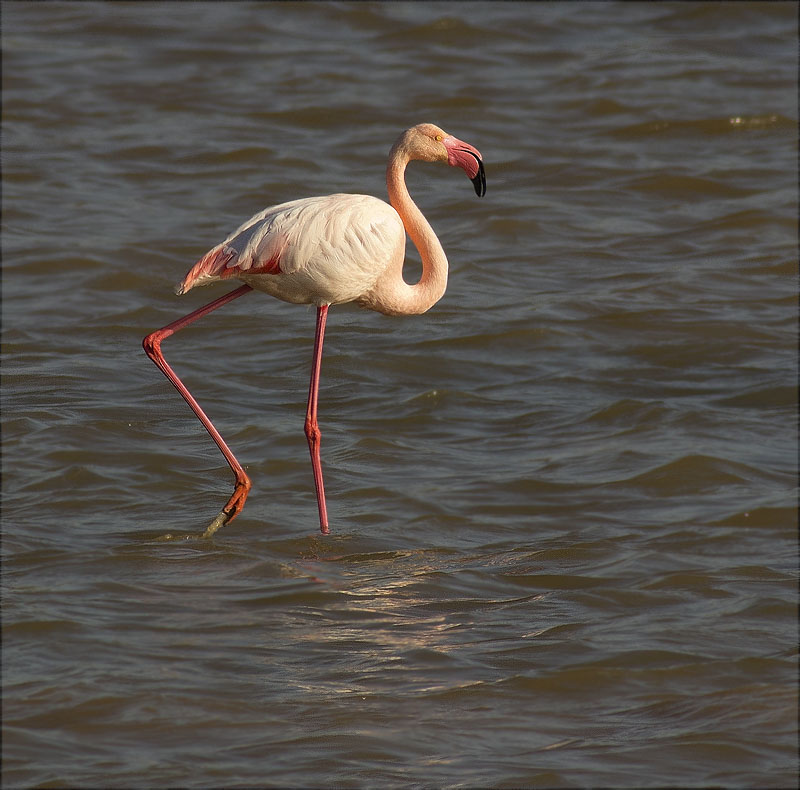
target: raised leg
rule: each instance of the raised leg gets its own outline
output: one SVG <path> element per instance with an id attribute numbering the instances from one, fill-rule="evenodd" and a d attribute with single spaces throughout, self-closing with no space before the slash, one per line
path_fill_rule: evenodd
<path id="1" fill-rule="evenodd" d="M 309 389 L 308 404 L 305 423 L 305 432 L 308 442 L 311 458 L 319 512 L 320 524 L 320 529 L 323 534 L 328 534 L 329 530 L 320 455 L 320 444 L 321 434 L 317 419 L 318 392 L 323 342 L 328 308 L 328 304 L 318 307 L 311 376 Z"/>
<path id="2" fill-rule="evenodd" d="M 229 464 L 235 476 L 235 489 L 228 502 L 203 533 L 202 537 L 208 538 L 229 521 L 233 520 L 242 510 L 251 486 L 250 481 L 244 470 L 215 427 L 186 387 L 165 360 L 161 351 L 161 343 L 164 339 L 209 313 L 251 290 L 250 285 L 244 285 L 206 305 L 152 333 L 144 338 L 143 345 L 145 351 L 187 402 L 213 439 Z"/>

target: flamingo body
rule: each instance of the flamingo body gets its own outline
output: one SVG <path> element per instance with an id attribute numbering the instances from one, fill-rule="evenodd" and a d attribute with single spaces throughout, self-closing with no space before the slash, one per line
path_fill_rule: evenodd
<path id="1" fill-rule="evenodd" d="M 480 151 L 431 124 L 420 124 L 405 131 L 391 148 L 386 176 L 390 204 L 368 195 L 338 194 L 296 200 L 267 208 L 247 221 L 230 236 L 206 253 L 189 271 L 175 290 L 180 295 L 194 287 L 236 277 L 244 285 L 143 338 L 145 351 L 184 398 L 219 447 L 235 475 L 235 490 L 225 506 L 202 535 L 208 538 L 242 510 L 252 482 L 206 414 L 163 357 L 161 341 L 214 310 L 255 288 L 287 302 L 317 305 L 317 319 L 305 427 L 311 458 L 322 533 L 329 532 L 320 454 L 320 432 L 317 420 L 318 391 L 323 341 L 329 305 L 353 301 L 362 306 L 390 315 L 423 314 L 443 296 L 447 284 L 448 262 L 437 236 L 406 190 L 404 172 L 410 160 L 447 163 L 465 170 L 479 197 L 485 193 L 485 177 Z M 422 275 L 417 283 L 409 284 L 402 278 L 407 233 L 421 255 Z"/>
<path id="2" fill-rule="evenodd" d="M 328 305 L 354 301 L 371 291 L 382 274 L 392 262 L 402 261 L 405 253 L 405 229 L 401 218 L 392 206 L 375 197 L 355 194 L 335 194 L 297 200 L 270 207 L 251 218 L 226 239 L 200 259 L 176 288 L 179 295 L 194 287 L 233 277 L 284 301 L 301 304 Z"/>

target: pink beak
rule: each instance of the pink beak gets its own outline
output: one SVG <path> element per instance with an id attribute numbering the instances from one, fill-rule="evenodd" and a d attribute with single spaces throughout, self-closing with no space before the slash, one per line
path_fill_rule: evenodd
<path id="1" fill-rule="evenodd" d="M 484 195 L 486 190 L 485 174 L 481 155 L 479 151 L 471 145 L 452 136 L 447 136 L 442 141 L 448 153 L 448 164 L 461 167 L 472 181 L 477 195 L 480 197 Z"/>

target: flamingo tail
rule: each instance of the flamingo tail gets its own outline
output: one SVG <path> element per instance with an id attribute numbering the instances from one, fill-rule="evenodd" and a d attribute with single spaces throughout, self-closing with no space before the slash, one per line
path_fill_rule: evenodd
<path id="1" fill-rule="evenodd" d="M 243 272 L 251 274 L 277 274 L 281 273 L 278 254 L 268 260 L 254 266 L 235 263 L 240 253 L 234 248 L 223 243 L 208 252 L 192 267 L 181 282 L 176 286 L 175 291 L 177 295 L 182 295 L 194 287 L 207 284 L 214 281 L 234 277 Z"/>

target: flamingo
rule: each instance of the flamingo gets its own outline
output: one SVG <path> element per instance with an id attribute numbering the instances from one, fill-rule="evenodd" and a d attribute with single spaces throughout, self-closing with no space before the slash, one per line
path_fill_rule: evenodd
<path id="1" fill-rule="evenodd" d="M 269 207 L 257 214 L 200 259 L 174 289 L 179 296 L 195 287 L 235 277 L 243 285 L 144 337 L 144 350 L 188 403 L 219 448 L 234 473 L 235 489 L 229 500 L 200 537 L 207 539 L 241 512 L 251 487 L 250 478 L 201 407 L 166 361 L 161 351 L 161 341 L 216 309 L 255 289 L 290 303 L 316 305 L 317 313 L 305 430 L 311 457 L 321 532 L 327 534 L 329 529 L 320 453 L 321 434 L 317 420 L 318 392 L 324 333 L 329 305 L 351 302 L 387 315 L 423 314 L 443 296 L 447 285 L 448 262 L 437 236 L 407 191 L 404 174 L 409 161 L 441 162 L 464 169 L 480 198 L 486 190 L 482 156 L 476 148 L 450 135 L 431 123 L 422 123 L 403 132 L 391 148 L 386 174 L 390 205 L 375 197 L 357 194 L 337 194 L 296 200 Z M 423 274 L 415 285 L 406 284 L 402 276 L 407 232 L 420 254 Z"/>

